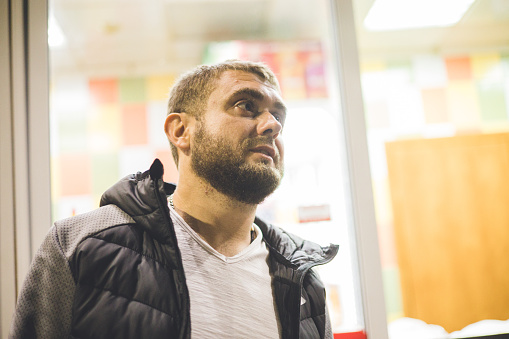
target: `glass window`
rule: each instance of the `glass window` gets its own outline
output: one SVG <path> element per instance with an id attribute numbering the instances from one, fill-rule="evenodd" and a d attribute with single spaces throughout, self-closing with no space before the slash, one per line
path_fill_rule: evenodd
<path id="1" fill-rule="evenodd" d="M 507 232 L 509 197 L 502 191 L 509 179 L 506 172 L 509 123 L 509 47 L 506 33 L 509 29 L 509 5 L 506 1 L 488 0 L 467 1 L 463 8 L 445 8 L 462 2 L 423 2 L 424 7 L 413 4 L 411 9 L 404 1 L 354 1 L 370 159 L 390 338 L 413 338 L 412 333 L 437 338 L 472 336 L 509 332 L 509 317 L 507 284 L 509 268 L 503 252 L 509 247 Z M 432 19 L 442 18 L 450 11 L 458 10 L 455 21 L 436 23 Z M 382 6 L 396 5 L 383 13 Z M 418 19 L 410 20 L 413 14 L 418 14 Z M 435 4 L 440 7 L 432 11 Z"/>
<path id="2" fill-rule="evenodd" d="M 101 194 L 123 176 L 148 169 L 154 158 L 159 158 L 165 166 L 164 180 L 173 182 L 177 181 L 177 173 L 163 129 L 167 92 L 180 73 L 201 63 L 210 63 L 230 58 L 264 61 L 274 70 L 280 81 L 283 96 L 289 108 L 285 129 L 286 171 L 280 189 L 259 207 L 260 216 L 292 232 L 321 244 L 338 243 L 341 251 L 333 262 L 317 269 L 326 285 L 329 310 L 334 333 L 352 332 L 364 338 L 364 323 L 358 283 L 354 236 L 348 215 L 345 167 L 341 134 L 341 115 L 332 52 L 334 45 L 330 10 L 327 1 L 289 0 L 265 1 L 105 1 L 99 2 L 54 0 L 50 2 L 51 120 L 52 202 L 54 219 L 60 219 L 97 208 Z"/>

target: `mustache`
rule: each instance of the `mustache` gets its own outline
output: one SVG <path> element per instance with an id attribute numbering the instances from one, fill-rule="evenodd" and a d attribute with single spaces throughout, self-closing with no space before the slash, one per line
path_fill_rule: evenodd
<path id="1" fill-rule="evenodd" d="M 275 139 L 270 136 L 260 136 L 255 138 L 249 139 L 246 140 L 246 145 L 245 143 L 244 147 L 249 148 L 254 148 L 258 146 L 263 145 L 269 146 L 277 150 L 276 146 L 275 145 Z"/>
<path id="2" fill-rule="evenodd" d="M 248 152 L 248 150 L 255 148 L 259 146 L 269 146 L 274 149 L 275 153 L 275 160 L 279 162 L 281 159 L 279 148 L 275 146 L 275 140 L 273 137 L 269 136 L 260 136 L 249 139 L 246 139 L 244 143 L 240 145 L 244 152 Z"/>

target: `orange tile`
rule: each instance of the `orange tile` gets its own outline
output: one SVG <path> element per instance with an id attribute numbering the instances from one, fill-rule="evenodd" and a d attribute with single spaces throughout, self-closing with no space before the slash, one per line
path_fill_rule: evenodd
<path id="1" fill-rule="evenodd" d="M 75 153 L 71 154 L 61 155 L 58 162 L 59 166 L 59 186 L 61 190 L 60 196 L 67 196 L 91 194 L 92 192 L 91 177 L 91 163 L 89 155 L 85 153 Z"/>
<path id="2" fill-rule="evenodd" d="M 446 58 L 445 61 L 448 77 L 449 80 L 465 80 L 472 79 L 472 69 L 471 62 L 469 57 L 458 57 L 454 58 Z"/>
<path id="3" fill-rule="evenodd" d="M 397 257 L 395 239 L 392 222 L 391 224 L 377 221 L 378 239 L 379 243 L 380 257 L 382 267 L 392 267 L 397 266 Z"/>
<path id="4" fill-rule="evenodd" d="M 441 123 L 449 121 L 448 120 L 447 93 L 445 88 L 430 88 L 428 89 L 422 89 L 421 92 L 423 107 L 425 113 L 426 123 Z"/>
<path id="5" fill-rule="evenodd" d="M 123 145 L 140 145 L 147 144 L 148 140 L 147 129 L 147 117 L 145 104 L 131 104 L 129 105 L 124 105 L 122 108 L 122 135 Z"/>
<path id="6" fill-rule="evenodd" d="M 118 101 L 118 84 L 116 79 L 91 79 L 89 82 L 89 88 L 91 97 L 94 103 L 98 104 L 105 103 L 113 103 Z"/>
<path id="7" fill-rule="evenodd" d="M 156 151 L 156 156 L 162 163 L 164 167 L 164 173 L 163 178 L 165 182 L 169 182 L 176 183 L 178 180 L 178 171 L 172 157 L 170 146 L 166 149 L 160 149 Z"/>

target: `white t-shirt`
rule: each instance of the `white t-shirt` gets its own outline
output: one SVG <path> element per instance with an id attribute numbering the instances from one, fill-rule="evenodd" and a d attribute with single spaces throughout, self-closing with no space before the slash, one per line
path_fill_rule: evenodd
<path id="1" fill-rule="evenodd" d="M 268 260 L 269 251 L 262 239 L 262 232 L 255 224 L 256 238 L 248 247 L 233 257 L 227 257 L 216 251 L 195 232 L 170 206 L 170 215 L 174 225 L 179 247 L 182 255 L 183 265 L 190 297 L 191 333 L 191 338 L 280 338 L 280 332 L 276 306 L 273 295 L 272 286 L 272 279 L 269 271 Z"/>

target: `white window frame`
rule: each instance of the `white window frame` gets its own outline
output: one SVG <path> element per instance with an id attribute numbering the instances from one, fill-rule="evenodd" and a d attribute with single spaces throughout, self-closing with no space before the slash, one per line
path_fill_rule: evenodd
<path id="1" fill-rule="evenodd" d="M 9 0 L 0 2 L 0 148 L 2 181 L 0 185 L 1 209 L 0 238 L 1 261 L 0 300 L 0 333 L 3 338 L 7 336 L 17 293 L 29 267 L 30 261 L 50 226 L 51 220 L 49 126 L 49 73 L 47 35 L 48 1 Z M 351 220 L 355 233 L 360 292 L 362 301 L 365 330 L 369 339 L 384 339 L 388 338 L 379 249 L 373 200 L 360 76 L 352 0 L 330 0 L 330 4 L 336 48 L 336 64 L 342 113 L 342 124 L 349 185 Z"/>
<path id="2" fill-rule="evenodd" d="M 358 275 L 362 303 L 365 331 L 369 339 L 388 339 L 388 334 L 380 255 L 374 206 L 372 186 L 368 151 L 366 127 L 360 77 L 360 70 L 352 0 L 330 0 L 335 48 L 335 62 L 337 69 L 338 87 L 342 112 L 342 126 L 338 129 L 343 132 L 348 181 L 349 197 L 345 200 L 350 202 L 351 223 L 354 230 L 358 269 Z"/>
<path id="3" fill-rule="evenodd" d="M 32 258 L 50 227 L 51 219 L 49 130 L 49 89 L 48 74 L 47 15 L 48 4 L 46 0 L 31 1 L 25 0 L 7 0 L 1 2 L 0 8 L 0 171 L 2 178 L 0 185 L 0 248 L 1 254 L 0 269 L 2 273 L 0 279 L 0 337 L 7 337 L 17 294 L 26 275 Z"/>

